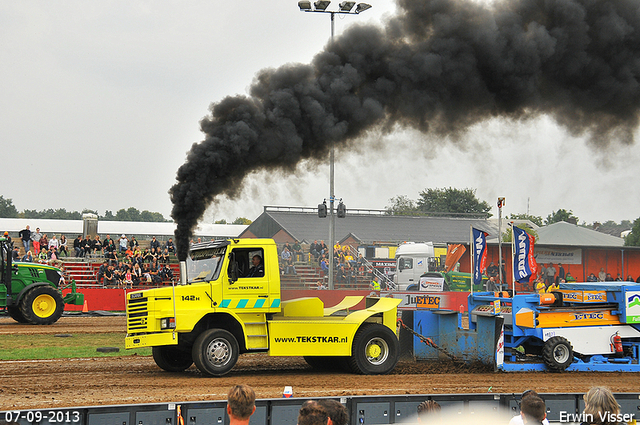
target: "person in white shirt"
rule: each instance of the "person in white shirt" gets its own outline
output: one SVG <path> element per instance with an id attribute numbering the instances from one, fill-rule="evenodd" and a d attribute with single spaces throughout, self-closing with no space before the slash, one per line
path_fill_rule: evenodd
<path id="1" fill-rule="evenodd" d="M 49 241 L 48 243 L 48 247 L 49 249 L 53 247 L 56 248 L 56 251 L 59 247 L 59 242 L 55 235 L 52 235 L 52 237 Z"/>
<path id="2" fill-rule="evenodd" d="M 537 392 L 533 390 L 527 390 L 523 392 L 520 402 L 520 407 L 522 407 L 522 402 L 525 398 L 530 396 L 539 398 L 539 396 Z M 520 414 L 515 416 L 510 420 L 509 425 L 524 425 L 524 421 L 522 415 L 523 414 Z M 542 425 L 549 425 L 549 422 L 546 417 L 542 420 Z"/>

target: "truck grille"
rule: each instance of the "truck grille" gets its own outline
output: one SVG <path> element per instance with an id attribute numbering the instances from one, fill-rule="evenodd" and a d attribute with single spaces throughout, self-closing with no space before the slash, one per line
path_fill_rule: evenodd
<path id="1" fill-rule="evenodd" d="M 127 327 L 128 333 L 144 332 L 147 328 L 148 304 L 148 298 L 144 297 L 143 298 L 129 299 L 127 305 Z"/>

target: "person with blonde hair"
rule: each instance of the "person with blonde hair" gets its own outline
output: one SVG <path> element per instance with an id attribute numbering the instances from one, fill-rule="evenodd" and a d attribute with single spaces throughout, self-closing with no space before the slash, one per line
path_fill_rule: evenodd
<path id="1" fill-rule="evenodd" d="M 250 417 L 256 410 L 255 401 L 256 396 L 254 390 L 250 387 L 246 385 L 235 385 L 228 393 L 227 413 L 230 420 L 229 425 L 246 425 L 249 423 Z"/>
<path id="2" fill-rule="evenodd" d="M 23 256 L 21 261 L 24 262 L 33 262 L 33 258 L 32 254 L 30 250 L 28 250 L 24 256 Z"/>
<path id="3" fill-rule="evenodd" d="M 597 386 L 591 388 L 584 396 L 585 408 L 583 412 L 583 424 L 589 424 L 608 425 L 621 424 L 620 417 L 620 407 L 611 391 L 606 387 Z"/>

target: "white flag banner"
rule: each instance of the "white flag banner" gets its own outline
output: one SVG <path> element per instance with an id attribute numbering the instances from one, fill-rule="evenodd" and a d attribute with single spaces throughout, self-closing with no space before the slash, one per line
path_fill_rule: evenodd
<path id="1" fill-rule="evenodd" d="M 581 249 L 577 248 L 573 249 L 569 248 L 548 248 L 536 246 L 535 254 L 536 262 L 539 264 L 547 263 L 576 264 L 582 264 Z"/>

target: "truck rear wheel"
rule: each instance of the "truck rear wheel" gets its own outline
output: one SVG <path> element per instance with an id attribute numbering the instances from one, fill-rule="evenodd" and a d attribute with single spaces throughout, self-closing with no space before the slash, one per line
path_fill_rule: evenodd
<path id="1" fill-rule="evenodd" d="M 62 296 L 54 287 L 48 286 L 38 286 L 28 291 L 20 303 L 20 311 L 27 322 L 40 325 L 49 325 L 55 323 L 62 315 L 64 308 L 64 304 Z"/>
<path id="2" fill-rule="evenodd" d="M 221 329 L 209 329 L 200 334 L 196 339 L 192 349 L 192 357 L 197 367 L 202 373 L 212 376 L 222 376 L 229 372 L 237 362 L 239 354 L 239 346 L 235 337 L 228 331 Z"/>
<path id="3" fill-rule="evenodd" d="M 28 322 L 25 317 L 24 317 L 20 311 L 19 306 L 7 306 L 7 311 L 10 317 L 14 319 L 16 321 L 20 323 L 28 323 Z"/>
<path id="4" fill-rule="evenodd" d="M 556 372 L 564 371 L 573 361 L 573 352 L 572 347 L 569 341 L 563 337 L 559 336 L 555 336 L 546 341 L 542 351 L 543 360 L 549 370 Z"/>
<path id="5" fill-rule="evenodd" d="M 356 333 L 352 348 L 352 355 L 349 360 L 350 367 L 354 372 L 364 374 L 385 374 L 391 371 L 395 366 L 398 360 L 399 350 L 399 343 L 395 333 L 385 326 L 380 324 L 364 324 Z"/>
<path id="6" fill-rule="evenodd" d="M 190 367 L 193 363 L 191 352 L 182 350 L 179 346 L 159 346 L 152 348 L 152 352 L 155 363 L 162 369 L 169 372 L 180 372 L 185 370 Z"/>

